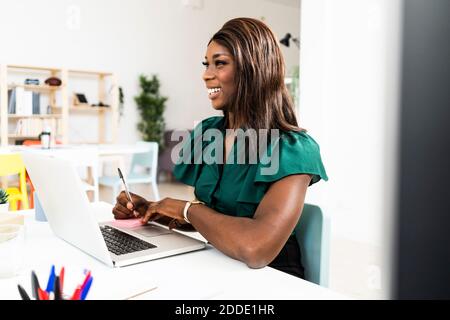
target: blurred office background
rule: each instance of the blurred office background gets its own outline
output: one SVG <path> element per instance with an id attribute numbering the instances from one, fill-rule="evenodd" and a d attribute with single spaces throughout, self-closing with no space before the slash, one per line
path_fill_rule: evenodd
<path id="1" fill-rule="evenodd" d="M 5 0 L 0 2 L 0 63 L 61 67 L 86 70 L 108 70 L 114 72 L 124 93 L 124 108 L 119 124 L 117 142 L 131 144 L 141 139 L 136 127 L 139 117 L 134 98 L 139 92 L 138 75 L 158 74 L 161 82 L 161 93 L 169 98 L 164 116 L 167 130 L 192 129 L 196 122 L 218 113 L 211 108 L 201 76 L 203 71 L 202 61 L 209 38 L 231 17 L 248 16 L 264 20 L 281 40 L 288 32 L 301 43 L 298 47 L 293 41 L 289 47 L 281 46 L 286 62 L 287 77 L 296 87 L 297 108 L 300 124 L 318 141 L 330 180 L 313 186 L 308 192 L 306 202 L 319 205 L 331 220 L 330 288 L 354 298 L 373 299 L 392 297 L 393 260 L 396 225 L 397 182 L 402 91 L 403 34 L 407 5 L 420 5 L 421 1 L 397 0 L 186 0 L 95 0 L 37 0 Z M 81 115 L 69 125 L 69 136 L 82 143 L 91 139 L 96 130 L 88 116 Z M 193 189 L 162 179 L 159 184 L 160 195 L 189 199 Z M 100 188 L 100 199 L 110 201 L 110 188 Z M 433 13 L 446 3 L 434 0 L 431 8 L 422 8 Z M 135 187 L 135 192 L 151 193 L 151 187 Z M 299 82 L 294 81 L 299 69 Z M 441 27 L 448 32 L 448 24 Z M 433 21 L 425 20 L 425 26 Z"/>

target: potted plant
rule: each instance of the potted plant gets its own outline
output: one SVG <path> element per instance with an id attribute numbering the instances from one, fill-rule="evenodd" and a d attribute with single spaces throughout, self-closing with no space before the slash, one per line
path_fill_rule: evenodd
<path id="1" fill-rule="evenodd" d="M 139 78 L 140 86 L 142 91 L 139 95 L 135 97 L 135 101 L 138 107 L 141 117 L 141 121 L 138 123 L 137 128 L 141 133 L 144 141 L 153 141 L 158 143 L 160 152 L 164 149 L 164 137 L 165 123 L 163 115 L 165 108 L 165 102 L 167 101 L 167 97 L 161 96 L 159 92 L 160 84 L 158 77 L 154 74 L 150 80 L 146 75 L 141 75 Z"/>
<path id="2" fill-rule="evenodd" d="M 9 207 L 8 198 L 9 197 L 8 193 L 4 190 L 0 188 L 0 212 L 7 212 L 9 211 Z"/>

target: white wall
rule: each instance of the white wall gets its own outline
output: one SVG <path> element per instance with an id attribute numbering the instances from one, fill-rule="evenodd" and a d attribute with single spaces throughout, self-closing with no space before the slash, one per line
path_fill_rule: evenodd
<path id="1" fill-rule="evenodd" d="M 398 36 L 400 27 L 400 0 L 302 0 L 301 29 L 302 50 L 300 60 L 300 122 L 321 145 L 322 155 L 330 180 L 319 188 L 313 187 L 308 190 L 307 201 L 320 204 L 331 217 L 334 235 L 371 243 L 381 246 L 386 230 L 382 224 L 387 200 L 385 190 L 390 187 L 386 159 L 393 146 L 388 144 L 393 140 L 391 125 L 397 111 L 398 62 L 399 53 Z"/>
<path id="2" fill-rule="evenodd" d="M 237 16 L 263 17 L 279 38 L 288 32 L 298 36 L 300 11 L 294 7 L 267 1 L 253 0 L 231 0 L 225 1 L 213 0 L 195 1 L 204 4 L 200 9 L 183 6 L 184 0 L 94 0 L 1 0 L 0 5 L 0 63 L 19 64 L 113 71 L 118 74 L 119 82 L 125 93 L 125 114 L 120 123 L 120 142 L 134 142 L 139 138 L 136 128 L 138 116 L 133 98 L 138 93 L 138 75 L 155 73 L 160 76 L 162 94 L 169 97 L 166 115 L 167 128 L 191 128 L 195 121 L 215 114 L 210 106 L 201 76 L 203 69 L 201 64 L 209 38 L 229 19 Z M 294 46 L 283 48 L 288 68 L 298 64 L 298 49 Z M 85 132 L 76 132 L 80 126 L 73 122 L 71 136 L 89 139 Z M 93 122 L 88 122 L 87 130 L 96 133 Z"/>

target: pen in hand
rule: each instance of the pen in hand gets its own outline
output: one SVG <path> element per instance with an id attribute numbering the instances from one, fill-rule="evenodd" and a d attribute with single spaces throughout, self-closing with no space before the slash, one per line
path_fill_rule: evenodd
<path id="1" fill-rule="evenodd" d="M 130 203 L 131 202 L 133 206 L 134 208 L 134 204 L 131 197 L 130 193 L 129 193 L 127 184 L 121 171 L 119 167 L 118 169 L 118 172 L 119 176 L 122 181 L 124 186 L 125 192 Z M 134 215 L 137 216 L 139 215 L 137 211 L 133 211 Z"/>

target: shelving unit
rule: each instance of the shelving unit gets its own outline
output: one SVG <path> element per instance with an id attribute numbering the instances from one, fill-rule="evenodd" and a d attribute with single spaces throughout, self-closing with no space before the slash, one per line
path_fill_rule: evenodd
<path id="1" fill-rule="evenodd" d="M 68 110 L 69 114 L 76 114 L 83 113 L 96 115 L 98 118 L 98 143 L 107 143 L 106 134 L 106 117 L 110 112 L 111 134 L 111 138 L 109 142 L 113 143 L 117 141 L 118 133 L 118 126 L 119 114 L 118 109 L 119 93 L 117 79 L 114 73 L 109 72 L 82 70 L 69 69 L 68 72 L 69 79 L 75 77 L 80 78 L 94 78 L 98 84 L 98 90 L 97 97 L 99 102 L 105 102 L 108 100 L 108 96 L 106 88 L 106 80 L 109 80 L 111 87 L 109 99 L 110 103 L 110 107 L 82 106 L 77 106 L 70 103 Z"/>
<path id="2" fill-rule="evenodd" d="M 19 139 L 36 139 L 37 135 L 11 133 L 10 126 L 17 126 L 19 122 L 29 120 L 35 123 L 50 123 L 52 127 L 53 138 L 59 140 L 64 144 L 70 143 L 68 129 L 71 115 L 82 113 L 98 117 L 98 143 L 117 142 L 118 112 L 118 88 L 116 76 L 110 72 L 104 72 L 43 67 L 19 65 L 0 65 L 0 132 L 1 146 L 5 147 Z M 8 113 L 8 89 L 20 88 L 26 91 L 38 92 L 48 97 L 48 114 L 21 115 Z M 72 96 L 69 92 L 68 86 L 72 77 L 96 79 L 98 86 L 98 101 L 106 102 L 109 98 L 109 107 L 77 106 L 73 105 Z M 23 78 L 39 78 L 58 77 L 63 83 L 59 86 L 51 86 L 46 84 L 28 85 L 11 81 L 13 75 Z M 105 128 L 107 113 L 111 120 L 111 137 L 107 142 Z M 107 79 L 112 87 L 107 94 L 105 85 Z"/>

